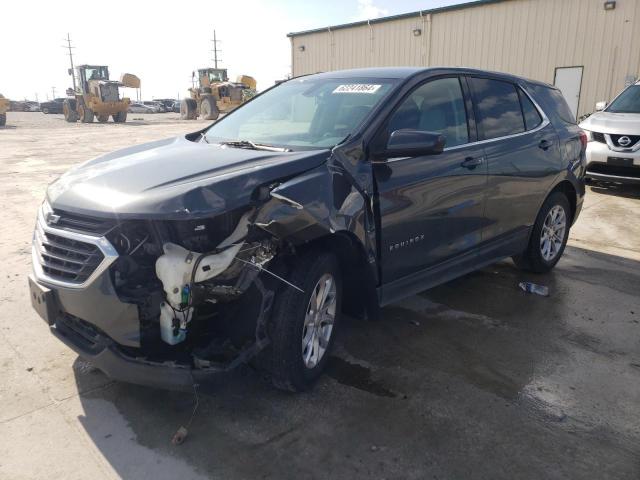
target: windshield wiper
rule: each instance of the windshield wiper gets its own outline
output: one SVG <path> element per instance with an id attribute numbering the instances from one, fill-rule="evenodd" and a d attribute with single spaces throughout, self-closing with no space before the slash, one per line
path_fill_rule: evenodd
<path id="1" fill-rule="evenodd" d="M 277 147 L 265 144 L 256 143 L 246 140 L 240 140 L 236 141 L 230 141 L 216 142 L 222 145 L 229 146 L 235 148 L 243 148 L 257 150 L 263 150 L 277 152 L 288 152 L 292 151 L 291 149 L 282 147 Z"/>

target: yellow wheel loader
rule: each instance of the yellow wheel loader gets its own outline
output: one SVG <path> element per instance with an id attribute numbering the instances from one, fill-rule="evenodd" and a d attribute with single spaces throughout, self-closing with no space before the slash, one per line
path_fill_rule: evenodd
<path id="1" fill-rule="evenodd" d="M 8 110 L 10 105 L 10 101 L 0 94 L 0 126 L 4 126 L 6 123 L 6 113 Z"/>
<path id="2" fill-rule="evenodd" d="M 181 118 L 186 120 L 195 119 L 199 116 L 206 120 L 216 120 L 220 114 L 229 112 L 256 95 L 256 82 L 254 78 L 244 75 L 239 76 L 236 82 L 229 82 L 226 69 L 207 68 L 198 70 L 198 87 L 189 89 L 190 97 L 181 101 L 180 112 Z"/>
<path id="3" fill-rule="evenodd" d="M 82 65 L 76 68 L 77 85 L 75 91 L 71 89 L 67 91 L 70 97 L 63 102 L 63 113 L 67 122 L 75 122 L 79 120 L 84 123 L 92 123 L 95 117 L 102 123 L 107 122 L 111 115 L 115 123 L 122 123 L 126 121 L 130 99 L 125 97 L 120 98 L 119 87 L 140 88 L 140 79 L 133 74 L 123 74 L 120 81 L 109 80 L 108 66 Z M 72 76 L 74 73 L 70 68 L 69 72 Z"/>

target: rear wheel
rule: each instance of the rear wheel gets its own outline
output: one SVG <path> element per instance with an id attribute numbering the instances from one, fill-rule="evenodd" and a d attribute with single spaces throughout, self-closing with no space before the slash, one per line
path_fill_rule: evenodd
<path id="1" fill-rule="evenodd" d="M 180 118 L 184 120 L 191 120 L 196 118 L 197 114 L 197 102 L 193 99 L 189 98 L 181 101 L 180 107 Z"/>
<path id="2" fill-rule="evenodd" d="M 67 122 L 73 123 L 77 122 L 78 118 L 78 114 L 76 110 L 76 99 L 66 99 L 63 103 L 63 111 L 64 117 Z"/>
<path id="3" fill-rule="evenodd" d="M 300 391 L 309 388 L 321 374 L 327 362 L 340 315 L 342 288 L 338 264 L 335 256 L 329 253 L 309 252 L 298 259 L 294 270 L 288 279 L 295 285 L 299 286 L 305 293 L 288 286 L 276 299 L 272 314 L 273 318 L 271 336 L 272 342 L 266 354 L 273 384 L 278 388 L 293 391 Z"/>
<path id="4" fill-rule="evenodd" d="M 6 114 L 2 113 L 4 114 L 0 114 L 0 126 L 5 126 L 6 124 Z"/>
<path id="5" fill-rule="evenodd" d="M 96 116 L 98 117 L 97 118 L 100 123 L 104 123 L 108 122 L 109 118 L 109 115 L 101 114 Z"/>
<path id="6" fill-rule="evenodd" d="M 203 97 L 200 106 L 200 114 L 203 120 L 216 120 L 219 115 L 219 111 L 216 102 L 215 98 L 209 95 Z"/>
<path id="7" fill-rule="evenodd" d="M 46 107 L 42 108 L 43 115 L 44 114 L 49 114 L 49 109 Z"/>
<path id="8" fill-rule="evenodd" d="M 539 273 L 549 272 L 557 263 L 565 250 L 571 223 L 571 209 L 566 196 L 561 192 L 553 192 L 545 201 L 539 213 L 533 228 L 527 249 L 522 253 L 513 257 L 515 264 L 521 269 Z"/>
<path id="9" fill-rule="evenodd" d="M 78 105 L 78 114 L 82 123 L 92 123 L 94 120 L 94 112 L 88 107 L 83 103 L 82 103 Z"/>
<path id="10" fill-rule="evenodd" d="M 116 123 L 122 123 L 126 122 L 127 116 L 127 112 L 126 110 L 117 113 L 113 115 L 113 121 Z"/>

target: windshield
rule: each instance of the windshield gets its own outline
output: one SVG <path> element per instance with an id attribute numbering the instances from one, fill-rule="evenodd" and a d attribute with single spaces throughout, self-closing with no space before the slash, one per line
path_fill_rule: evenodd
<path id="1" fill-rule="evenodd" d="M 339 143 L 359 127 L 366 116 L 388 93 L 397 80 L 381 79 L 354 79 L 308 78 L 304 77 L 283 83 L 259 96 L 246 105 L 215 123 L 205 134 L 205 140 L 211 143 L 245 141 L 289 148 L 329 148 Z"/>
<path id="2" fill-rule="evenodd" d="M 632 85 L 622 92 L 611 104 L 606 110 L 607 112 L 618 113 L 640 113 L 640 85 Z"/>
<path id="3" fill-rule="evenodd" d="M 85 71 L 85 75 L 87 80 L 108 80 L 108 72 L 106 67 L 87 67 Z"/>

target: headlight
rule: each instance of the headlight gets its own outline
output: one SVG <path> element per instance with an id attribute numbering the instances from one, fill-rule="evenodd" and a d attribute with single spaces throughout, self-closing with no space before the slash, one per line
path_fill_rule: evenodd
<path id="1" fill-rule="evenodd" d="M 52 208 L 48 202 L 45 197 L 45 199 L 40 208 L 40 215 L 41 221 L 48 225 L 50 218 L 56 216 Z"/>

